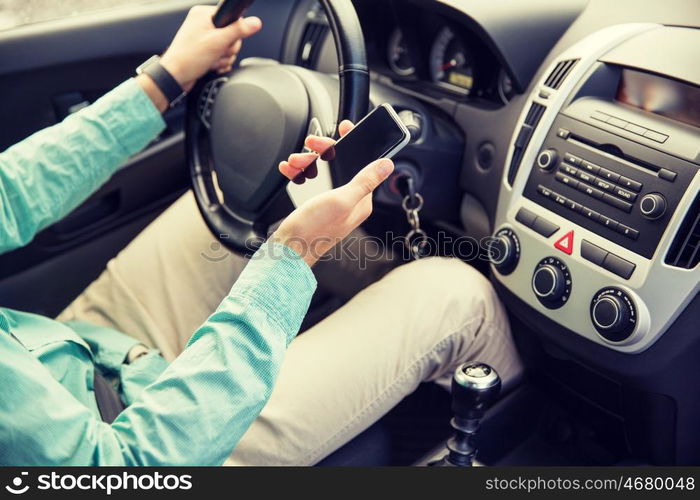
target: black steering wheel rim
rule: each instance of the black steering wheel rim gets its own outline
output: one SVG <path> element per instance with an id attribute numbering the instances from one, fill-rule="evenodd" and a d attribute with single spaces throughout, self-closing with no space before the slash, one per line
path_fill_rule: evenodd
<path id="1" fill-rule="evenodd" d="M 185 132 L 186 155 L 192 183 L 192 189 L 200 212 L 212 234 L 227 248 L 240 254 L 249 254 L 255 251 L 268 236 L 269 226 L 262 209 L 244 210 L 221 201 L 215 180 L 216 170 L 212 156 L 211 131 L 203 122 L 201 102 L 209 96 L 225 78 L 212 73 L 202 78 L 193 89 L 187 104 Z M 369 76 L 364 41 L 360 24 L 351 0 L 321 0 L 337 50 L 338 61 L 339 93 L 337 123 L 345 119 L 356 122 L 366 114 L 369 104 Z M 273 199 L 283 191 L 286 183 L 279 174 L 278 186 L 263 206 L 269 206 Z M 312 117 L 309 115 L 305 129 L 299 131 L 299 150 Z"/>

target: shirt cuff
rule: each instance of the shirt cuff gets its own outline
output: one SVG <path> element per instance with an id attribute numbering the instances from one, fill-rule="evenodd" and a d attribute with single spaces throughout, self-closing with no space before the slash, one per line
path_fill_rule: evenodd
<path id="1" fill-rule="evenodd" d="M 137 339 L 128 336 L 118 331 L 105 327 L 97 326 L 81 321 L 71 321 L 64 323 L 70 328 L 88 344 L 92 352 L 95 363 L 104 369 L 114 372 L 119 372 L 131 348 L 140 343 Z"/>
<path id="2" fill-rule="evenodd" d="M 267 241 L 252 257 L 231 290 L 231 296 L 239 295 L 247 297 L 264 311 L 269 318 L 277 323 L 280 328 L 287 334 L 287 343 L 291 342 L 297 334 L 308 309 L 313 294 L 317 285 L 316 279 L 308 265 L 299 254 L 287 246 L 276 242 Z"/>
<path id="3" fill-rule="evenodd" d="M 91 105 L 85 111 L 102 119 L 128 156 L 138 153 L 162 132 L 166 125 L 161 114 L 148 96 L 135 79 L 131 78 L 121 84 Z"/>

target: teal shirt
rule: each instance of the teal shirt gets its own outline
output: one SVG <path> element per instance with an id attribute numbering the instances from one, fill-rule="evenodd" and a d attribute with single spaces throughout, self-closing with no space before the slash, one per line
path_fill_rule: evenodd
<path id="1" fill-rule="evenodd" d="M 0 308 L 0 465 L 210 465 L 223 463 L 264 406 L 271 393 L 286 348 L 298 331 L 317 283 L 307 265 L 292 249 L 268 242 L 253 257 L 225 299 L 193 336 L 182 354 L 169 364 L 154 350 L 130 364 L 124 363 L 127 352 L 138 342 L 118 331 L 77 322 L 63 324 L 37 315 Z M 56 125 L 37 133 L 0 154 L 0 254 L 30 242 L 36 232 L 67 214 L 110 177 L 119 165 L 148 144 L 165 126 L 159 113 L 135 81 L 130 79 L 93 104 Z M 101 421 L 92 388 L 95 367 L 119 380 L 119 394 L 128 406 L 111 425 Z"/>

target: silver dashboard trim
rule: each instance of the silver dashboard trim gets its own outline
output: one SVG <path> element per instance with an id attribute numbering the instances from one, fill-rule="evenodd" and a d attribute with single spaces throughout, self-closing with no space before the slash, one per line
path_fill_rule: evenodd
<path id="1" fill-rule="evenodd" d="M 584 228 L 526 198 L 522 194 L 537 156 L 554 121 L 567 98 L 604 54 L 622 42 L 643 32 L 661 28 L 659 24 L 635 23 L 608 27 L 592 34 L 566 50 L 552 62 L 534 87 L 520 115 L 512 137 L 505 165 L 509 165 L 513 152 L 513 144 L 532 102 L 547 106 L 525 150 L 512 187 L 507 183 L 507 169 L 505 169 L 500 190 L 494 231 L 507 227 L 515 231 L 521 242 L 520 262 L 514 271 L 504 277 L 493 267 L 493 274 L 498 281 L 535 310 L 547 316 L 560 325 L 594 342 L 624 353 L 639 353 L 650 347 L 669 327 L 700 289 L 700 266 L 690 270 L 675 268 L 667 265 L 663 261 L 677 231 L 700 188 L 700 172 L 696 174 L 672 217 L 652 259 L 647 259 Z M 598 291 L 611 286 L 621 288 L 633 298 L 638 314 L 638 322 L 632 336 L 620 342 L 611 342 L 599 335 L 592 322 L 589 311 L 590 302 Z M 537 299 L 530 285 L 532 275 L 538 262 L 546 256 L 555 256 L 566 263 L 572 276 L 572 291 L 567 304 L 556 310 L 547 309 Z M 580 243 L 583 238 L 635 264 L 636 268 L 631 278 L 625 280 L 582 258 L 580 254 Z M 519 208 L 525 208 L 560 226 L 559 230 L 548 239 L 515 221 L 515 216 Z M 542 99 L 538 94 L 548 76 L 559 60 L 580 58 L 558 90 L 548 89 L 550 98 Z M 553 247 L 553 242 L 570 230 L 575 231 L 574 252 L 568 256 Z"/>

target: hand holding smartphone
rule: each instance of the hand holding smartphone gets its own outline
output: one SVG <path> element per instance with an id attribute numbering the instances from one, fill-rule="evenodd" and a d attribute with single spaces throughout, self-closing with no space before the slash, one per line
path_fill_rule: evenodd
<path id="1" fill-rule="evenodd" d="M 390 104 L 381 104 L 359 121 L 349 133 L 340 139 L 322 155 L 322 160 L 333 161 L 333 168 L 341 172 L 352 175 L 368 164 L 380 158 L 391 158 L 409 143 L 410 133 Z"/>
<path id="2" fill-rule="evenodd" d="M 390 104 L 381 104 L 354 126 L 346 121 L 339 125 L 341 140 L 335 141 L 328 137 L 309 136 L 305 142 L 307 147 L 303 153 L 290 155 L 288 160 L 280 163 L 279 169 L 282 174 L 296 184 L 304 184 L 306 179 L 314 179 L 318 173 L 316 158 L 333 163 L 331 167 L 336 185 L 345 184 L 358 172 L 367 165 L 381 158 L 391 158 L 410 142 L 410 133 Z"/>

